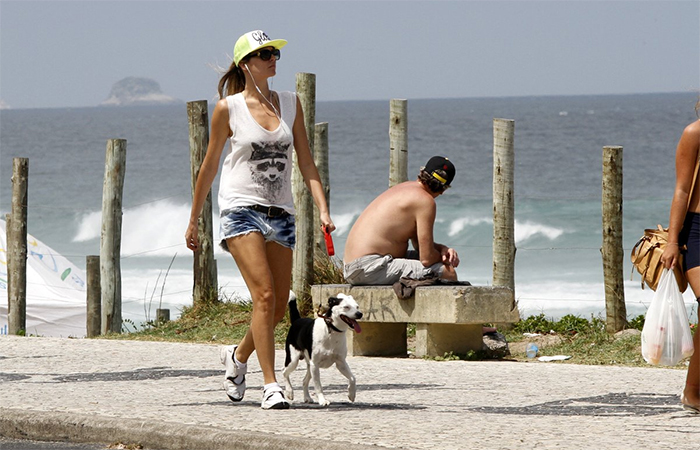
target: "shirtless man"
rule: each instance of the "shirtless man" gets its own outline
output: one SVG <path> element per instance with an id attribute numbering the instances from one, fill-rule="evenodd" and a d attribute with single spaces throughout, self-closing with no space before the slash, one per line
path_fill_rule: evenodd
<path id="1" fill-rule="evenodd" d="M 404 182 L 389 189 L 380 195 L 362 212 L 349 233 L 344 250 L 344 275 L 348 283 L 355 285 L 391 285 L 403 277 L 419 279 L 436 274 L 442 280 L 457 281 L 455 269 L 460 263 L 456 250 L 434 242 L 433 229 L 436 216 L 436 198 L 449 188 L 455 174 L 455 166 L 446 158 L 434 155 L 421 170 L 417 180 Z M 414 250 L 408 251 L 409 240 Z"/>

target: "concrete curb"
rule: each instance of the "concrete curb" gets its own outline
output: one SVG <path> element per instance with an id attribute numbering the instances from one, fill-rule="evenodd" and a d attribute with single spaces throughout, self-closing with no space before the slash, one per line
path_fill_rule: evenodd
<path id="1" fill-rule="evenodd" d="M 233 431 L 223 431 L 219 428 L 179 424 L 171 422 L 157 422 L 118 418 L 97 417 L 83 414 L 21 410 L 0 408 L 0 435 L 11 438 L 28 440 L 110 444 L 115 443 L 140 444 L 146 448 L 176 450 L 257 450 L 347 450 L 349 444 L 345 442 L 333 442 L 314 439 L 296 438 L 265 433 Z M 377 450 L 377 446 L 351 444 L 354 449 L 370 449 Z"/>

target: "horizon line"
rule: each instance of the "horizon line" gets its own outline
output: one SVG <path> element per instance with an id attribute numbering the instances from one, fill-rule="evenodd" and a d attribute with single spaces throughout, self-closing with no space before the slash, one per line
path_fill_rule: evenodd
<path id="1" fill-rule="evenodd" d="M 375 102 L 386 101 L 394 99 L 401 99 L 418 101 L 435 100 L 505 99 L 540 98 L 567 97 L 637 96 L 652 95 L 693 94 L 698 96 L 700 101 L 700 88 L 681 91 L 664 91 L 642 92 L 614 93 L 578 94 L 534 94 L 493 96 L 495 95 L 447 97 L 394 97 L 383 99 L 348 99 L 326 100 L 316 100 L 316 103 L 367 102 Z M 4 102 L 0 98 L 0 112 L 5 111 L 12 111 L 46 109 L 92 109 L 94 108 L 103 109 L 135 108 L 169 106 L 177 106 L 194 101 L 207 100 L 203 99 L 186 101 L 179 99 L 175 102 L 146 104 L 112 105 L 99 104 L 95 105 L 69 106 L 48 106 L 26 107 L 15 107 L 9 106 L 3 107 Z"/>

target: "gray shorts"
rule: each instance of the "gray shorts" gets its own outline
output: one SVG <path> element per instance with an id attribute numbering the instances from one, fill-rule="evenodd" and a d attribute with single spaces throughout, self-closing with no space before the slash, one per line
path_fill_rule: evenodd
<path id="1" fill-rule="evenodd" d="M 392 285 L 403 277 L 407 277 L 415 279 L 420 279 L 430 275 L 442 276 L 444 265 L 440 262 L 436 263 L 429 267 L 425 267 L 418 259 L 418 253 L 413 250 L 407 253 L 406 258 L 394 258 L 390 255 L 367 255 L 356 259 L 344 265 L 344 276 L 347 282 L 353 285 Z"/>

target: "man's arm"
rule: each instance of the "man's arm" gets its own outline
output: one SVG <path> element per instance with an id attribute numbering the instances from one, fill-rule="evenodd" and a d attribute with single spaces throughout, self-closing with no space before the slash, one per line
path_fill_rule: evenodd
<path id="1" fill-rule="evenodd" d="M 457 252 L 452 248 L 450 248 L 443 244 L 435 243 L 435 248 L 440 252 L 443 264 L 454 267 L 458 267 L 460 261 Z"/>
<path id="2" fill-rule="evenodd" d="M 441 253 L 436 246 L 434 241 L 433 234 L 434 223 L 436 215 L 436 206 L 434 201 L 421 201 L 417 207 L 416 218 L 416 240 L 418 245 L 416 248 L 419 254 L 419 259 L 424 266 L 428 267 L 438 262 L 442 261 L 442 257 Z M 416 242 L 413 242 L 415 248 Z"/>

